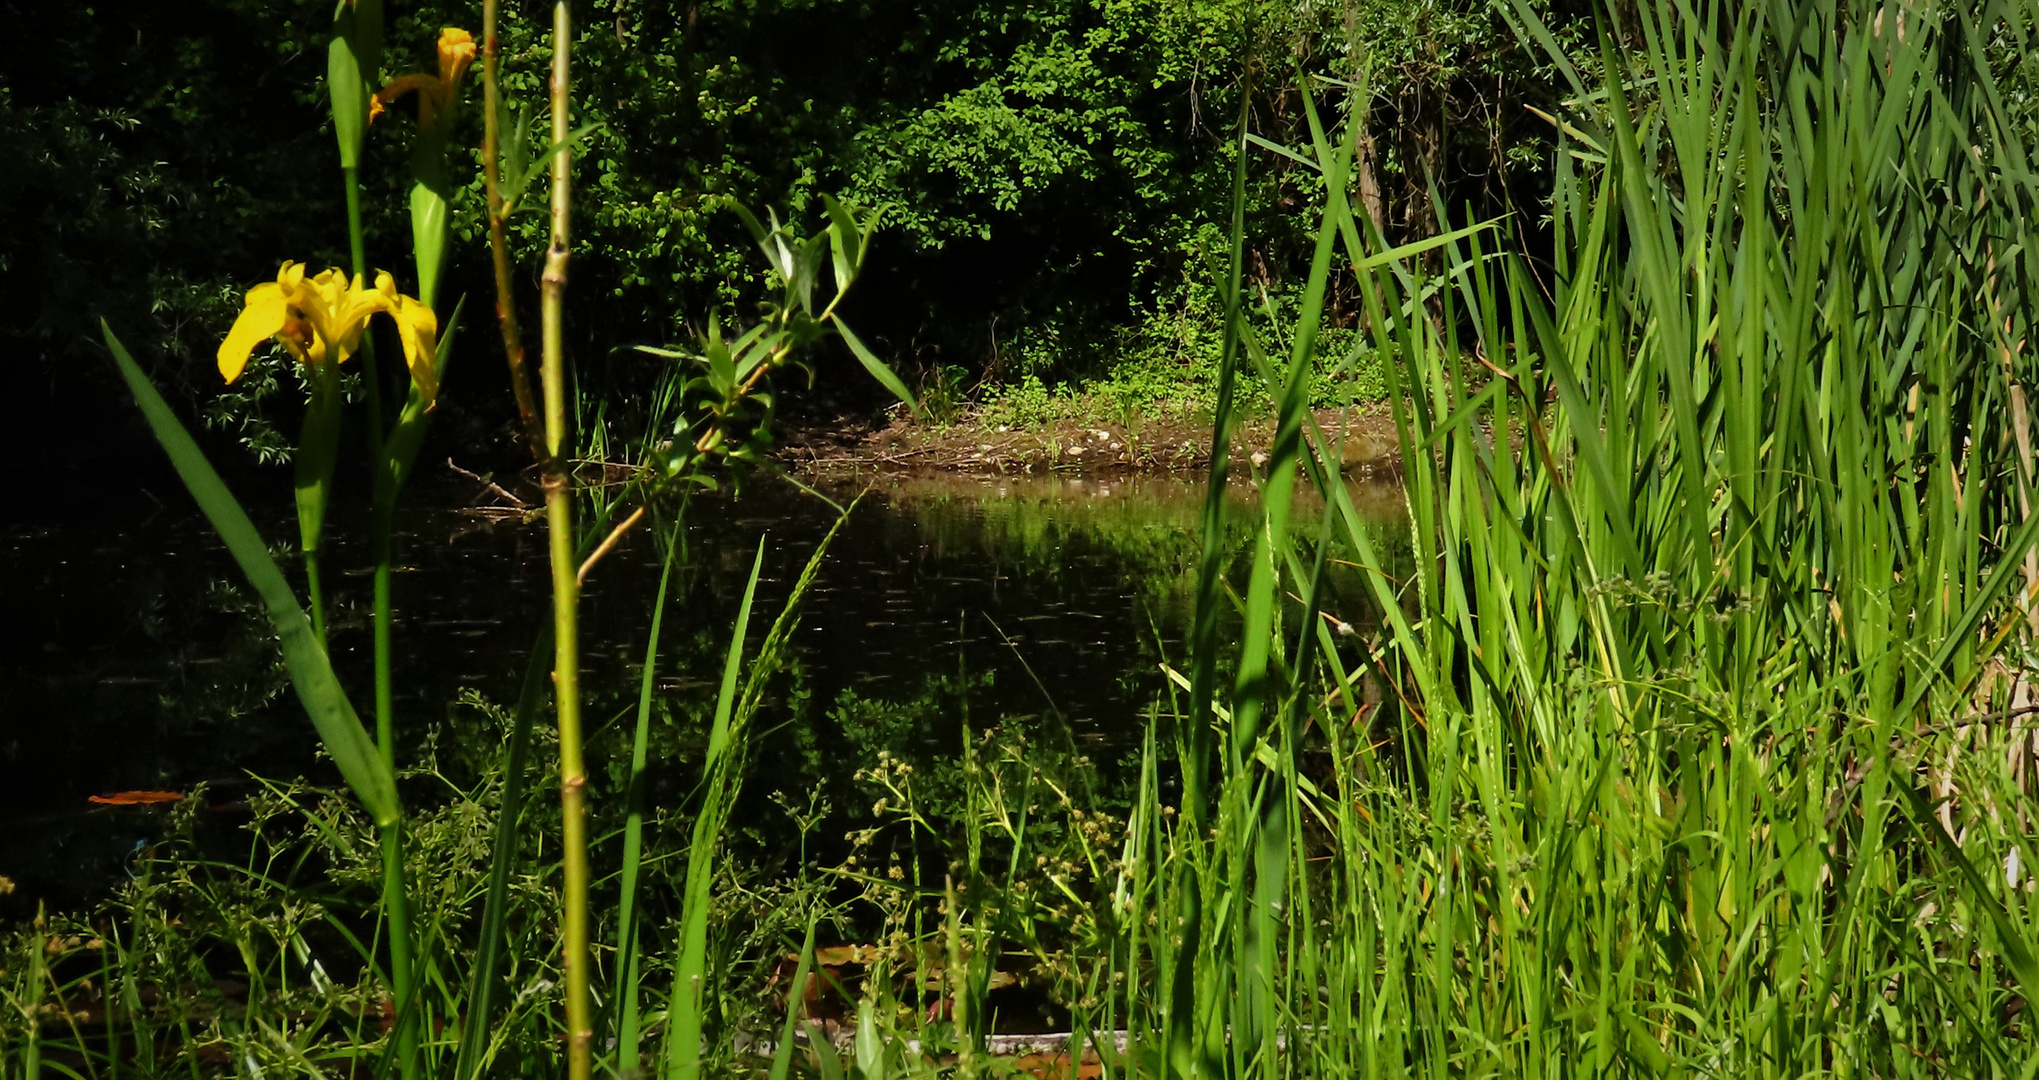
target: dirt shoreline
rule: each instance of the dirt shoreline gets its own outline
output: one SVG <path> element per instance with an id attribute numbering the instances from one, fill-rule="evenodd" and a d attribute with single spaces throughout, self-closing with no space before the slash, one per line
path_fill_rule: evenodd
<path id="1" fill-rule="evenodd" d="M 914 423 L 897 417 L 876 421 L 840 415 L 831 421 L 787 426 L 775 456 L 781 465 L 795 472 L 818 473 L 948 470 L 1013 474 L 1066 473 L 1200 472 L 1209 465 L 1211 433 L 1208 421 L 1187 417 L 1140 417 L 1129 423 L 1083 423 L 1060 421 L 1036 427 L 996 428 L 967 420 L 949 425 Z M 1387 477 L 1399 472 L 1399 450 L 1391 417 L 1372 410 L 1319 409 L 1315 414 L 1326 436 L 1341 447 L 1342 471 L 1358 478 Z M 1275 434 L 1273 417 L 1245 420 L 1236 430 L 1231 455 L 1234 467 L 1243 467 L 1266 455 Z"/>

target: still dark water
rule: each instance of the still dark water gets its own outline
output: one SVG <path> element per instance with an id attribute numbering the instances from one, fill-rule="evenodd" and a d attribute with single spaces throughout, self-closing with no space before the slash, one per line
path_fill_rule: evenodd
<path id="1" fill-rule="evenodd" d="M 1160 477 L 897 477 L 878 478 L 843 528 L 805 605 L 793 656 L 771 706 L 786 717 L 803 710 L 810 753 L 829 754 L 834 728 L 875 709 L 936 729 L 1049 717 L 1068 738 L 1113 755 L 1137 744 L 1147 712 L 1164 691 L 1159 661 L 1179 661 L 1195 574 L 1201 481 Z M 12 910 L 36 898 L 75 904 L 112 879 L 151 836 L 153 812 L 93 806 L 89 795 L 137 789 L 185 791 L 204 783 L 214 800 L 232 800 L 258 776 L 333 779 L 285 678 L 258 608 L 206 523 L 182 501 L 151 509 L 123 525 L 31 521 L 0 533 L 0 573 L 7 584 L 0 677 L 0 873 L 17 883 Z M 397 723 L 412 741 L 440 724 L 474 723 L 475 711 L 452 705 L 463 693 L 510 703 L 549 598 L 542 526 L 486 522 L 452 509 L 410 509 L 402 515 L 395 580 Z M 832 505 L 783 481 L 760 480 L 740 494 L 694 498 L 666 612 L 659 692 L 699 702 L 709 699 L 750 564 L 762 541 L 764 558 L 752 648 L 837 515 Z M 597 748 L 616 745 L 634 702 L 661 564 L 650 534 L 640 530 L 591 576 L 583 605 L 584 678 Z M 331 639 L 336 667 L 364 716 L 371 705 L 366 522 L 342 516 L 329 527 Z M 1375 484 L 1352 489 L 1393 546 L 1401 503 L 1398 489 Z M 412 505 L 458 506 L 472 489 L 449 483 L 412 492 Z M 296 535 L 289 506 L 254 512 L 271 541 Z M 1228 543 L 1236 558 L 1257 515 L 1242 496 Z M 1341 579 L 1329 611 L 1360 614 L 1353 582 Z M 829 484 L 823 493 L 846 505 L 864 485 Z"/>

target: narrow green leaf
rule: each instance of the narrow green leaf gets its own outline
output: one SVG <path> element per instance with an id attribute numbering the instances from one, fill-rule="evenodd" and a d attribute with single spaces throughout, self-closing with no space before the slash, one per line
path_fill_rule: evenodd
<path id="1" fill-rule="evenodd" d="M 538 156 L 527 163 L 524 159 L 529 137 L 531 119 L 528 112 L 520 110 L 516 130 L 503 150 L 504 166 L 502 187 L 506 216 L 516 211 L 529 185 L 546 172 L 543 167 L 554 155 L 570 150 L 604 124 L 590 123 L 570 133 L 565 139 L 549 144 Z"/>
<path id="2" fill-rule="evenodd" d="M 512 723 L 504 763 L 504 776 L 491 852 L 488 882 L 475 961 L 470 973 L 466 998 L 468 1005 L 453 1075 L 458 1080 L 479 1080 L 488 1067 L 482 1053 L 490 1043 L 496 999 L 503 988 L 500 969 L 508 944 L 509 880 L 517 864 L 521 835 L 519 827 L 526 789 L 526 762 L 532 729 L 545 705 L 551 681 L 553 645 L 551 621 L 543 621 L 530 653 Z"/>
<path id="3" fill-rule="evenodd" d="M 776 243 L 776 221 L 772 230 L 767 230 L 744 205 L 732 198 L 724 200 L 724 205 L 738 216 L 753 237 L 755 242 L 766 258 L 768 265 L 784 279 L 790 279 L 792 274 L 791 260 L 786 255 L 782 246 Z"/>
<path id="4" fill-rule="evenodd" d="M 2026 519 L 2000 554 L 1999 560 L 1958 619 L 1947 631 L 1924 671 L 1925 676 L 1910 690 L 1898 715 L 1909 716 L 1915 711 L 1936 682 L 1944 676 L 1947 666 L 1959 649 L 1973 644 L 1972 637 L 1986 615 L 2012 583 L 2022 575 L 2021 565 L 2025 552 L 2039 541 L 2039 514 L 2033 514 Z"/>
<path id="5" fill-rule="evenodd" d="M 1245 142 L 1270 151 L 1301 165 L 1313 173 L 1322 174 L 1322 169 L 1319 163 L 1287 147 L 1249 131 L 1245 136 Z"/>
<path id="6" fill-rule="evenodd" d="M 616 949 L 622 980 L 616 999 L 618 1057 L 623 1072 L 636 1073 L 640 1064 L 639 1011 L 641 966 L 638 900 L 643 858 L 646 771 L 658 653 L 671 574 L 684 540 L 685 502 L 667 533 L 664 556 L 640 677 L 639 696 L 628 783 L 625 792 L 626 817 L 622 858 Z"/>
<path id="7" fill-rule="evenodd" d="M 810 1021 L 804 1026 L 808 1036 L 808 1045 L 816 1056 L 817 1069 L 822 1080 L 844 1080 L 842 1060 L 825 1030 L 819 1025 Z"/>
<path id="8" fill-rule="evenodd" d="M 1404 260 L 1416 255 L 1451 244 L 1496 227 L 1504 218 L 1498 217 L 1493 219 L 1368 255 L 1362 259 L 1355 260 L 1355 269 L 1363 271 L 1379 266 Z"/>
<path id="9" fill-rule="evenodd" d="M 103 336 L 120 371 L 154 433 L 193 496 L 265 603 L 297 695 L 346 782 L 378 825 L 392 825 L 402 818 L 393 777 L 337 681 L 329 662 L 291 588 L 253 524 L 136 362 L 102 319 Z"/>
<path id="10" fill-rule="evenodd" d="M 532 160 L 525 171 L 527 175 L 534 175 L 540 171 L 553 156 L 572 150 L 591 135 L 605 126 L 602 122 L 593 122 L 573 130 L 563 139 L 551 143 Z"/>
<path id="11" fill-rule="evenodd" d="M 762 536 L 731 635 L 703 766 L 706 777 L 703 805 L 692 830 L 685 878 L 680 949 L 675 962 L 673 987 L 668 1004 L 668 1023 L 672 1036 L 666 1075 L 673 1080 L 693 1080 L 701 1075 L 701 1036 L 707 945 L 707 916 L 714 873 L 713 862 L 722 824 L 728 812 L 727 799 L 733 790 L 728 755 L 744 645 L 765 549 Z"/>
<path id="12" fill-rule="evenodd" d="M 2014 921 L 1993 893 L 1990 884 L 1963 852 L 1960 845 L 1942 826 L 1934 809 L 1917 787 L 1909 783 L 1893 784 L 1909 803 L 1912 813 L 1906 816 L 1911 825 L 1925 838 L 1937 846 L 1970 885 L 1969 898 L 1982 909 L 1996 929 L 1999 943 L 2023 993 L 2028 996 L 2039 993 L 2039 951 L 2025 929 Z"/>
<path id="13" fill-rule="evenodd" d="M 859 1006 L 853 1046 L 856 1069 L 863 1080 L 886 1080 L 883 1068 L 885 1055 L 884 1046 L 877 1029 L 873 1004 L 868 1000 L 863 1000 Z"/>
<path id="14" fill-rule="evenodd" d="M 837 315 L 832 320 L 836 330 L 868 372 L 896 397 L 917 411 L 918 407 L 916 399 L 894 372 L 871 352 Z"/>
<path id="15" fill-rule="evenodd" d="M 787 1013 L 779 1044 L 775 1049 L 768 1080 L 788 1080 L 792 1061 L 795 1036 L 803 1016 L 805 992 L 813 964 L 816 921 L 810 917 L 794 976 L 787 994 Z"/>
<path id="16" fill-rule="evenodd" d="M 841 297 L 853 282 L 862 259 L 863 237 L 854 218 L 843 204 L 832 195 L 823 192 L 821 197 L 831 221 L 828 232 L 832 252 L 837 298 Z"/>
<path id="17" fill-rule="evenodd" d="M 785 337 L 784 332 L 776 332 L 749 341 L 747 345 L 740 343 L 741 352 L 734 369 L 735 378 L 740 381 L 748 378 L 757 367 L 770 359 Z M 768 324 L 760 323 L 758 329 L 766 328 Z M 753 393 L 754 398 L 761 395 Z"/>
<path id="18" fill-rule="evenodd" d="M 816 236 L 793 246 L 792 253 L 793 274 L 787 283 L 788 290 L 797 301 L 800 310 L 811 315 L 813 311 L 813 295 L 821 267 L 829 246 L 828 237 Z"/>
<path id="19" fill-rule="evenodd" d="M 501 143 L 498 148 L 503 170 L 505 203 L 514 203 L 516 196 L 528 182 L 531 171 L 528 160 L 528 149 L 532 116 L 530 111 L 513 102 L 505 95 L 499 102 L 499 113 L 514 113 L 514 123 L 503 122 L 507 117 L 499 118 L 498 130 Z"/>
<path id="20" fill-rule="evenodd" d="M 718 765 L 729 744 L 731 719 L 736 699 L 738 678 L 741 671 L 743 646 L 752 610 L 756 585 L 761 574 L 765 543 L 761 537 L 737 616 L 727 651 L 711 729 L 704 767 L 711 770 Z"/>

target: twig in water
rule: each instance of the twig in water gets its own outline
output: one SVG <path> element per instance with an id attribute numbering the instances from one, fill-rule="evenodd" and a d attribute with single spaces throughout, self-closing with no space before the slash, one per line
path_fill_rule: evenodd
<path id="1" fill-rule="evenodd" d="M 610 551 L 620 540 L 625 532 L 641 520 L 645 516 L 646 508 L 640 505 L 632 514 L 617 525 L 595 551 L 591 553 L 581 565 L 576 576 L 576 589 L 584 587 L 586 580 L 594 565 Z"/>
<path id="2" fill-rule="evenodd" d="M 449 456 L 447 464 L 451 470 L 480 484 L 485 490 L 490 491 L 513 504 L 520 509 L 528 509 L 533 505 L 509 492 L 496 483 L 490 478 L 459 467 Z"/>
<path id="3" fill-rule="evenodd" d="M 1001 628 L 987 612 L 979 613 L 993 628 L 1013 651 L 1023 668 L 1043 695 L 1050 710 L 1059 719 L 1067 719 L 1065 715 L 1056 704 L 1044 683 L 1027 662 L 1017 642 Z"/>

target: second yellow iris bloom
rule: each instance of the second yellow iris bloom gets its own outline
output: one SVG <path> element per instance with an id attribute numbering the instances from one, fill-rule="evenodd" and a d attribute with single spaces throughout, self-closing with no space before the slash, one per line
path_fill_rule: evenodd
<path id="1" fill-rule="evenodd" d="M 302 263 L 284 262 L 276 280 L 258 285 L 246 294 L 244 309 L 218 351 L 218 367 L 228 383 L 238 379 L 256 345 L 273 336 L 299 361 L 314 365 L 343 362 L 356 351 L 369 319 L 377 313 L 388 315 L 397 325 L 413 384 L 428 409 L 437 393 L 436 356 L 437 319 L 431 309 L 416 299 L 398 294 L 391 274 L 379 271 L 372 289 L 334 267 L 309 278 Z"/>
<path id="2" fill-rule="evenodd" d="M 438 74 L 417 73 L 398 77 L 376 93 L 370 105 L 370 121 L 374 120 L 392 103 L 406 94 L 415 92 L 418 96 L 419 128 L 444 136 L 441 127 L 452 112 L 462 79 L 477 55 L 477 46 L 469 31 L 450 27 L 443 29 L 436 45 Z"/>

